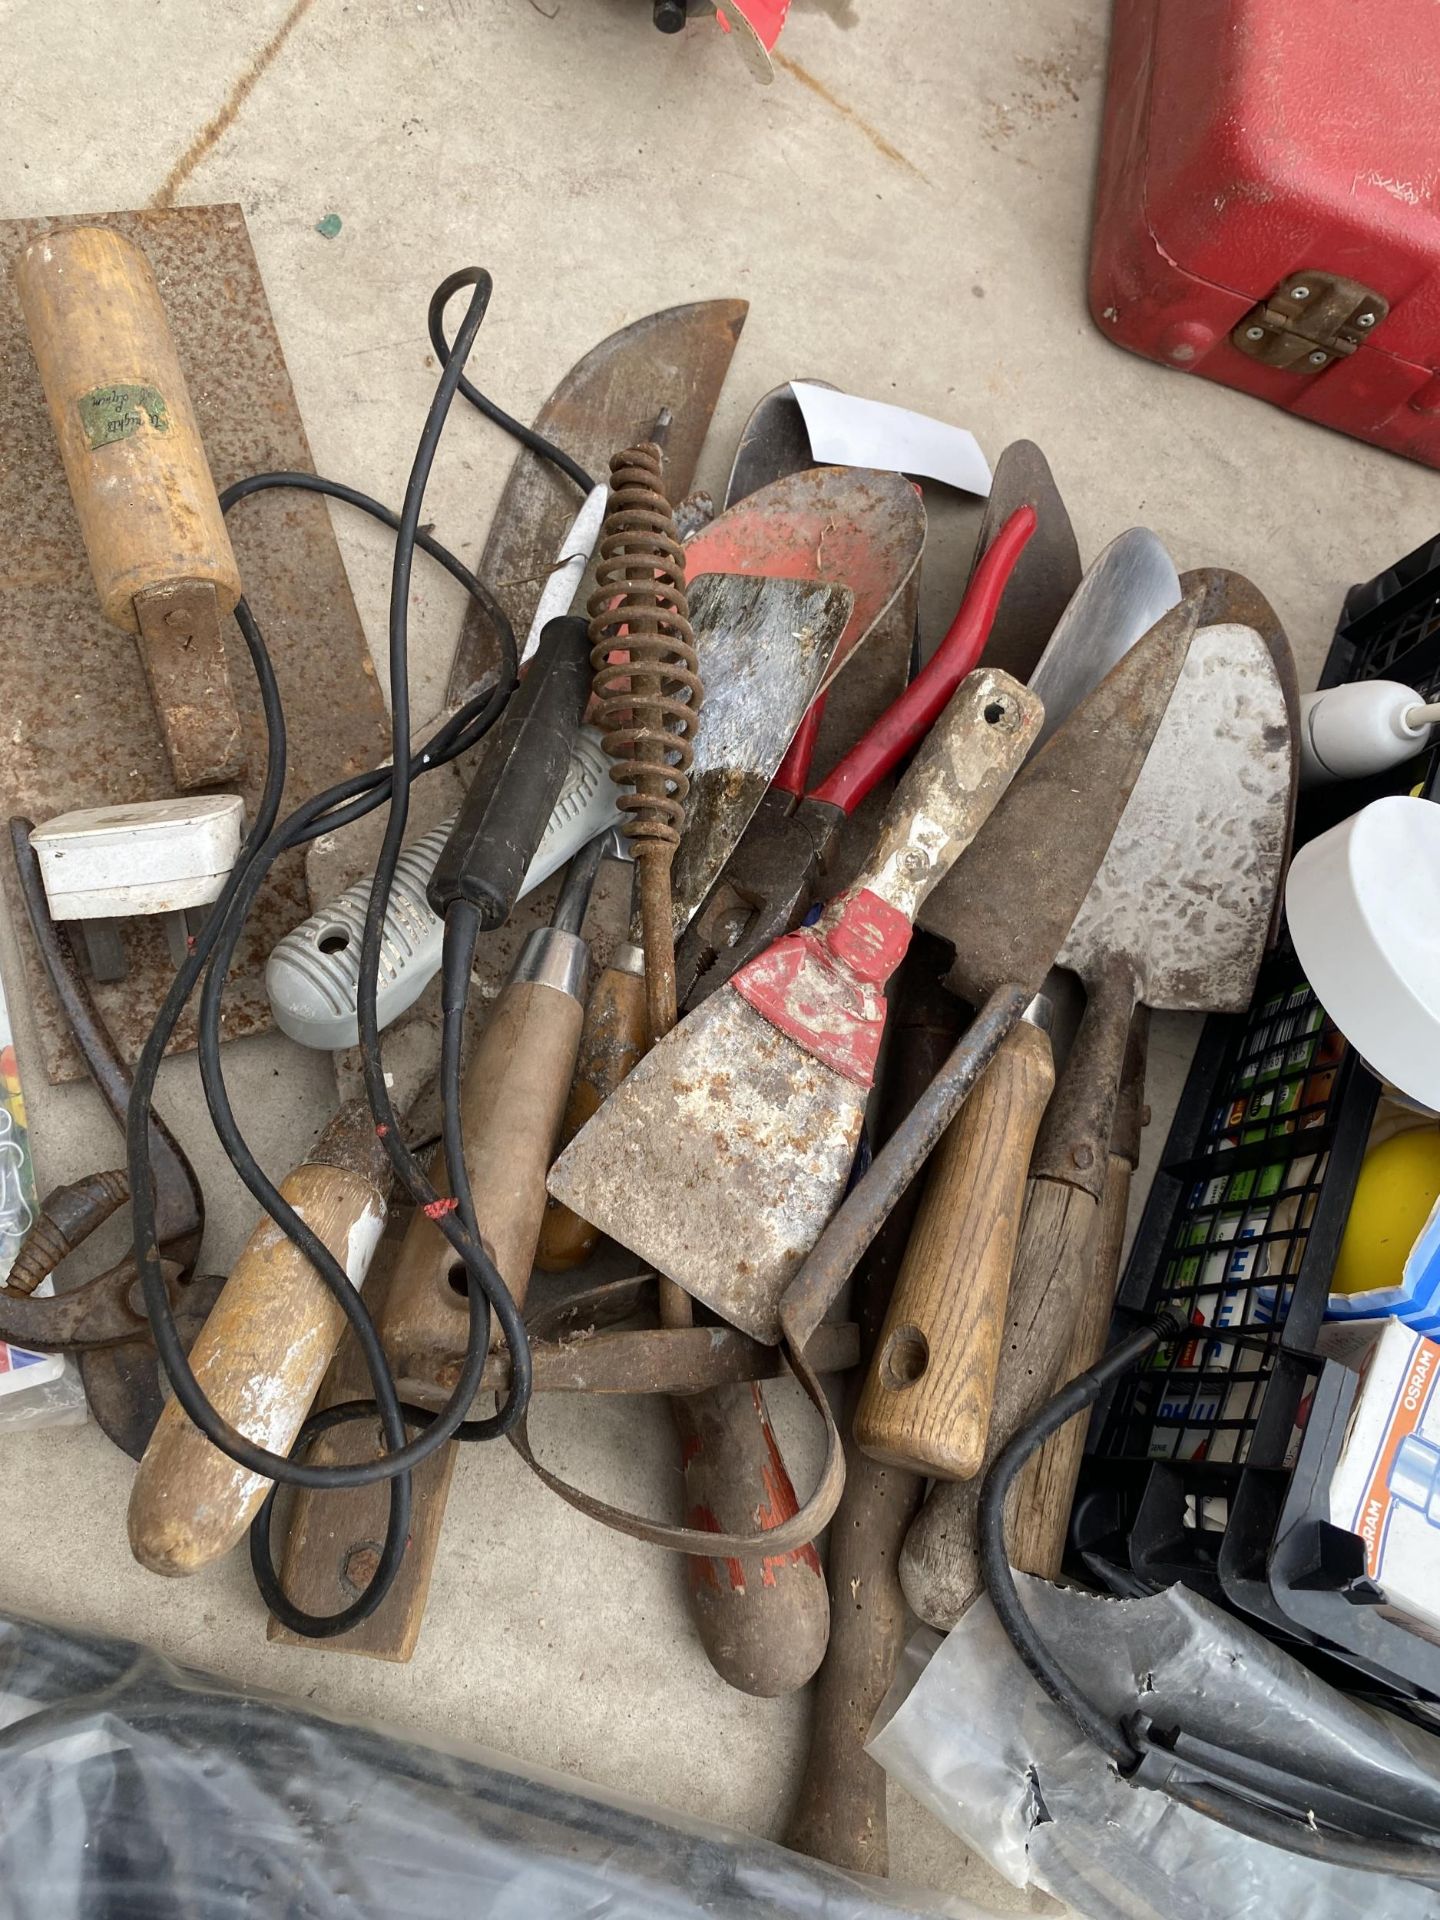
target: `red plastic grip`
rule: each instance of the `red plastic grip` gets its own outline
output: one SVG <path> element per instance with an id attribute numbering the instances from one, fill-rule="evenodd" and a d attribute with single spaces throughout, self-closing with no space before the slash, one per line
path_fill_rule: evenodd
<path id="1" fill-rule="evenodd" d="M 964 678 L 975 668 L 986 644 L 1006 585 L 1038 522 L 1034 509 L 1027 505 L 1017 509 L 1002 526 L 978 564 L 954 621 L 926 667 L 839 763 L 811 797 L 850 814 L 881 779 L 925 736 Z"/>
<path id="2" fill-rule="evenodd" d="M 805 794 L 827 695 L 822 693 L 807 710 L 771 782 L 772 788 L 799 798 Z"/>

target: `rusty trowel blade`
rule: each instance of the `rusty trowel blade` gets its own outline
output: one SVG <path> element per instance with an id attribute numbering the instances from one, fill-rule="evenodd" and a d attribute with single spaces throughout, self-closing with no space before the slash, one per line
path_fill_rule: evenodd
<path id="1" fill-rule="evenodd" d="M 712 571 L 831 581 L 847 585 L 854 594 L 853 613 L 822 685 L 827 686 L 903 590 L 920 561 L 925 539 L 925 511 L 918 491 L 901 475 L 857 468 L 820 467 L 772 481 L 723 513 L 693 537 L 686 547 L 687 572 Z"/>
<path id="2" fill-rule="evenodd" d="M 854 599 L 847 587 L 811 581 L 728 574 L 702 574 L 689 580 L 689 609 L 706 690 L 695 741 L 685 827 L 672 864 L 671 886 L 674 926 L 677 939 L 698 909 L 754 813 L 826 671 L 850 618 Z"/>
<path id="3" fill-rule="evenodd" d="M 1028 505 L 1036 512 L 1037 524 L 1009 579 L 985 648 L 984 663 L 1007 672 L 1020 681 L 1027 683 L 1083 575 L 1072 523 L 1043 452 L 1031 441 L 1018 441 L 1005 448 L 997 462 L 977 542 L 972 571 L 1012 512 Z"/>
<path id="4" fill-rule="evenodd" d="M 781 1338 L 775 1301 L 824 1227 L 844 1193 L 863 1118 L 865 1091 L 782 1034 L 727 986 L 711 996 L 653 1049 L 590 1120 L 550 1170 L 549 1193 L 663 1273 L 702 1294 L 729 1322 L 771 1345 Z"/>
<path id="5" fill-rule="evenodd" d="M 1012 980 L 1038 992 L 1098 871 L 1166 708 L 1196 627 L 1199 597 L 1191 595 L 1159 620 L 1027 763 L 969 849 L 921 908 L 918 924 L 950 941 L 957 951 L 949 982 L 957 993 L 976 1004 L 998 986 Z"/>
<path id="6" fill-rule="evenodd" d="M 787 382 L 764 395 L 753 410 L 740 436 L 723 500 L 727 509 L 772 481 L 818 465 L 811 454 L 808 431 L 791 383 Z M 830 388 L 832 383 L 806 378 L 801 384 Z"/>
<path id="7" fill-rule="evenodd" d="M 1166 711 L 1103 861 L 1059 957 L 1085 979 L 1117 955 L 1129 962 L 1145 1003 L 1155 1008 L 1238 1011 L 1248 1005 L 1263 952 L 1287 842 L 1294 746 L 1284 688 L 1266 641 L 1249 625 L 1231 623 L 1201 627 L 1194 636 Z"/>
<path id="8" fill-rule="evenodd" d="M 613 452 L 650 437 L 658 414 L 668 408 L 671 417 L 665 440 L 666 484 L 672 499 L 679 499 L 691 485 L 700 450 L 748 310 L 744 300 L 722 299 L 675 306 L 636 321 L 597 344 L 567 373 L 535 418 L 535 427 L 601 481 Z M 570 480 L 546 461 L 522 447 L 503 490 L 477 572 L 523 639 L 555 552 L 582 498 Z M 499 658 L 493 623 L 479 603 L 470 604 L 450 673 L 446 704 L 457 705 Z"/>

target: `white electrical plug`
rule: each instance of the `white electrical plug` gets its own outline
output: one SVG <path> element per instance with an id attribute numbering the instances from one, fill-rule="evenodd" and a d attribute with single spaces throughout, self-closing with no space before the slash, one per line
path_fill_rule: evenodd
<path id="1" fill-rule="evenodd" d="M 57 922 L 78 922 L 96 978 L 106 980 L 124 978 L 127 964 L 113 923 L 138 916 L 162 915 L 177 966 L 192 928 L 186 917 L 216 900 L 239 854 L 245 806 L 238 794 L 213 794 L 79 809 L 56 817 L 33 830 L 30 842 L 37 856 L 51 914 Z"/>
<path id="2" fill-rule="evenodd" d="M 1300 781 L 1303 787 L 1369 776 L 1402 764 L 1426 747 L 1440 718 L 1440 704 L 1428 705 L 1416 691 L 1397 682 L 1376 680 L 1350 683 L 1301 696 Z"/>

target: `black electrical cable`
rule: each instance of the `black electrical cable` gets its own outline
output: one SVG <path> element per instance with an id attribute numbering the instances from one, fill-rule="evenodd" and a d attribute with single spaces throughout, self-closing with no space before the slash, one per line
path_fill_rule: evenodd
<path id="1" fill-rule="evenodd" d="M 597 484 L 581 465 L 553 443 L 509 414 L 462 377 L 458 391 L 483 414 L 529 449 L 555 466 L 588 495 Z M 446 340 L 443 327 L 444 310 L 449 297 L 443 284 L 432 297 L 427 314 L 427 327 L 432 346 L 442 365 L 448 363 L 453 351 L 452 345 Z"/>
<path id="2" fill-rule="evenodd" d="M 1129 1371 L 1161 1343 L 1179 1337 L 1183 1329 L 1167 1314 L 1118 1342 L 1091 1370 L 1076 1377 L 1047 1402 L 1012 1438 L 986 1474 L 978 1507 L 979 1564 L 994 1611 L 1021 1660 L 1049 1697 L 1067 1713 L 1087 1739 L 1103 1751 L 1124 1777 L 1135 1775 L 1146 1755 L 1053 1657 L 1021 1602 L 1005 1545 L 1006 1500 L 1026 1463 L 1050 1435 L 1093 1404 L 1107 1385 Z M 1435 1845 L 1377 1841 L 1314 1823 L 1307 1810 L 1279 1811 L 1229 1789 L 1224 1782 L 1187 1779 L 1172 1770 L 1145 1784 L 1251 1838 L 1318 1861 L 1440 1886 L 1440 1834 Z M 1204 1336 L 1250 1343 L 1245 1332 L 1206 1327 Z"/>
<path id="3" fill-rule="evenodd" d="M 276 827 L 286 768 L 286 734 L 279 689 L 257 623 L 243 600 L 235 611 L 259 685 L 267 735 L 266 776 L 256 816 L 231 876 L 166 997 L 137 1066 L 127 1128 L 137 1266 L 161 1362 L 188 1417 L 228 1456 L 275 1483 L 251 1532 L 251 1557 L 262 1592 L 282 1623 L 314 1636 L 343 1632 L 378 1607 L 402 1559 L 409 1525 L 409 1470 L 450 1438 L 483 1439 L 505 1432 L 522 1413 L 530 1388 L 529 1343 L 518 1310 L 480 1242 L 465 1167 L 459 1117 L 460 1041 L 476 927 L 463 916 L 446 929 L 446 1034 L 441 1067 L 447 1155 L 460 1170 L 453 1201 L 436 1194 L 405 1143 L 385 1086 L 375 1006 L 380 927 L 403 835 L 411 780 L 474 746 L 502 710 L 516 681 L 516 646 L 509 618 L 473 574 L 418 525 L 424 490 L 447 413 L 458 390 L 501 425 L 516 425 L 463 378 L 462 369 L 488 305 L 490 278 L 472 268 L 447 278 L 431 300 L 432 328 L 455 292 L 469 286 L 473 295 L 453 346 L 436 340 L 444 364 L 398 517 L 361 491 L 299 472 L 254 475 L 224 492 L 224 509 L 264 490 L 286 487 L 318 492 L 355 506 L 392 528 L 397 536 L 390 602 L 393 764 L 342 783 L 305 803 Z M 470 1342 L 457 1387 L 439 1412 L 402 1406 L 371 1318 L 355 1287 L 255 1162 L 231 1112 L 218 1048 L 223 984 L 249 908 L 277 855 L 388 801 L 390 820 L 370 902 L 360 979 L 361 1050 L 370 1101 L 392 1165 L 412 1200 L 428 1209 L 455 1249 L 470 1299 Z M 207 1101 L 221 1143 L 250 1191 L 311 1262 L 355 1329 L 376 1396 L 307 1420 L 291 1454 L 339 1420 L 379 1416 L 388 1451 L 372 1461 L 317 1467 L 258 1448 L 220 1418 L 197 1383 L 179 1342 L 158 1265 L 146 1130 L 158 1067 L 176 1020 L 203 973 L 199 1051 Z M 303 1614 L 283 1596 L 269 1555 L 268 1526 L 276 1486 L 287 1484 L 322 1489 L 372 1484 L 390 1482 L 391 1519 L 376 1576 L 354 1605 L 329 1618 Z M 410 750 L 407 654 L 409 580 L 416 546 L 437 560 L 486 608 L 500 640 L 502 684 L 466 703 L 414 757 Z M 486 1361 L 492 1307 L 511 1349 L 512 1385 L 505 1406 L 491 1420 L 465 1420 Z M 587 486 L 589 477 L 543 437 L 522 429 L 516 437 Z M 404 1421 L 424 1429 L 417 1441 L 405 1442 Z"/>

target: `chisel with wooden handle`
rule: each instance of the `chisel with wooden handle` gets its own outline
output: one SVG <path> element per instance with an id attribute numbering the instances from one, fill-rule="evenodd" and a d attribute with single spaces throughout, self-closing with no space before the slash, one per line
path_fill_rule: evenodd
<path id="1" fill-rule="evenodd" d="M 252 1442 L 285 1455 L 303 1424 L 346 1325 L 343 1309 L 296 1245 L 266 1216 L 252 1233 L 189 1355 L 198 1383 L 220 1416 Z M 193 1574 L 231 1549 L 244 1535 L 272 1483 L 227 1457 L 193 1425 L 177 1400 L 166 1403 L 137 1471 L 129 1504 L 128 1525 L 132 1553 L 148 1569 L 166 1575 Z M 280 1192 L 342 1265 L 353 1285 L 361 1286 L 384 1227 L 391 1168 L 366 1104 L 355 1101 L 333 1118 L 306 1159 L 282 1184 Z"/>
<path id="2" fill-rule="evenodd" d="M 154 274 L 143 252 L 113 228 L 80 226 L 56 230 L 31 241 L 15 266 L 15 282 L 105 620 L 135 636 L 177 789 L 184 791 L 234 777 L 244 769 L 241 725 L 229 677 L 221 629 L 241 595 L 239 573 Z"/>

